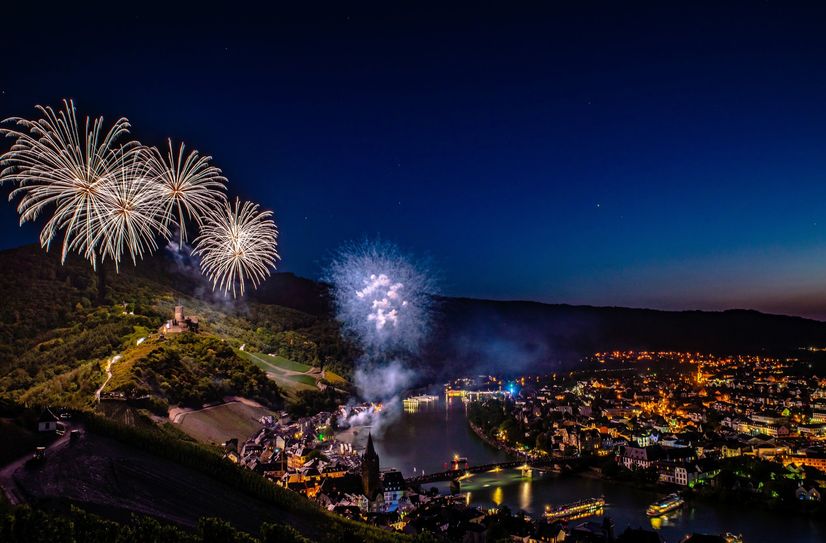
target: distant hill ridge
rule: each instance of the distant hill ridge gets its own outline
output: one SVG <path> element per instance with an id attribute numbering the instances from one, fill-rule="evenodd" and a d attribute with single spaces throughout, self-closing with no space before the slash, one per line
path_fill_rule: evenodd
<path id="1" fill-rule="evenodd" d="M 438 297 L 432 339 L 425 349 L 421 366 L 435 374 L 480 370 L 520 371 L 568 364 L 585 355 L 604 350 L 675 350 L 726 353 L 792 352 L 801 347 L 826 345 L 826 323 L 800 317 L 765 314 L 751 310 L 705 311 L 677 311 L 550 304 L 526 301 L 496 301 L 465 298 Z M 47 253 L 34 245 L 0 252 L 0 291 L 5 307 L 1 314 L 6 335 L 25 335 L 32 318 L 45 319 L 52 326 L 58 326 L 61 313 L 72 308 L 58 308 L 40 314 L 31 307 L 47 298 L 55 305 L 76 303 L 69 290 L 74 289 L 79 297 L 94 288 L 94 276 L 86 263 L 72 258 L 65 267 L 57 265 L 58 249 Z M 208 303 L 220 304 L 232 311 L 233 302 L 242 305 L 247 302 L 291 308 L 321 321 L 331 321 L 328 287 L 322 283 L 287 273 L 276 273 L 246 299 L 239 302 L 213 299 L 210 287 L 197 272 L 196 264 L 186 256 L 162 251 L 133 267 L 131 263 L 122 265 L 121 279 L 110 272 L 110 298 L 119 296 L 119 283 L 139 283 L 144 290 L 161 287 L 181 292 Z"/>
<path id="2" fill-rule="evenodd" d="M 520 369 L 544 362 L 566 363 L 585 355 L 604 350 L 677 350 L 729 354 L 770 352 L 786 353 L 810 346 L 826 346 L 826 322 L 795 316 L 768 314 L 754 310 L 734 309 L 719 311 L 684 310 L 674 311 L 624 307 L 553 304 L 530 301 L 503 301 L 441 296 L 437 298 L 436 324 L 432 340 L 426 351 L 427 359 L 483 369 L 509 367 Z M 313 314 L 330 314 L 326 285 L 290 274 L 278 273 L 250 296 L 257 301 L 282 305 Z"/>
<path id="3" fill-rule="evenodd" d="M 505 302 L 456 298 L 443 300 L 441 323 L 433 343 L 443 348 L 439 356 L 444 360 L 476 360 L 481 368 L 496 366 L 496 360 L 508 360 L 508 366 L 515 370 L 528 369 L 539 360 L 558 365 L 565 365 L 584 355 L 607 350 L 673 350 L 722 354 L 775 353 L 797 352 L 800 347 L 826 344 L 826 323 L 805 318 L 765 314 L 751 310 L 703 311 L 668 311 L 614 307 L 578 306 L 529 302 Z"/>

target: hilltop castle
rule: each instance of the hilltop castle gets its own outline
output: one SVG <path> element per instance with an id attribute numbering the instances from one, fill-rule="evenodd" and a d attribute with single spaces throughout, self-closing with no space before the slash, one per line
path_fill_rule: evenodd
<path id="1" fill-rule="evenodd" d="M 163 336 L 167 335 L 180 333 L 188 331 L 197 332 L 199 324 L 198 322 L 198 318 L 193 316 L 185 316 L 182 304 L 177 306 L 175 306 L 173 318 L 169 320 L 159 329 L 159 333 Z"/>

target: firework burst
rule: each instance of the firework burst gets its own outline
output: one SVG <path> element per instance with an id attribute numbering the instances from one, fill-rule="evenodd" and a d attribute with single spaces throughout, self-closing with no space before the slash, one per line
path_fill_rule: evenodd
<path id="1" fill-rule="evenodd" d="M 370 401 L 380 401 L 384 407 L 381 411 L 368 414 L 366 422 L 348 418 L 348 424 L 369 422 L 374 432 L 380 433 L 387 423 L 395 419 L 399 413 L 401 392 L 415 380 L 415 372 L 410 368 L 430 330 L 434 309 L 433 295 L 436 291 L 436 282 L 426 260 L 411 257 L 391 243 L 365 241 L 360 243 L 350 243 L 340 249 L 326 270 L 325 278 L 331 285 L 331 292 L 337 318 L 346 334 L 356 341 L 363 351 L 362 356 L 355 362 L 354 383 L 361 397 Z"/>
<path id="2" fill-rule="evenodd" d="M 0 127 L 0 133 L 15 140 L 11 148 L 0 156 L 0 183 L 14 184 L 10 199 L 20 198 L 17 206 L 21 225 L 50 212 L 40 234 L 41 245 L 47 248 L 62 233 L 62 262 L 70 252 L 77 252 L 89 260 L 99 273 L 99 292 L 103 298 L 105 273 L 98 261 L 111 257 L 117 270 L 125 255 L 134 262 L 158 249 L 158 238 L 169 239 L 174 226 L 179 229 L 181 247 L 187 239 L 186 220 L 192 220 L 201 228 L 193 254 L 201 257 L 201 270 L 217 289 L 243 295 L 249 282 L 256 288 L 269 274 L 279 257 L 276 251 L 277 229 L 270 212 L 259 212 L 257 205 L 237 200 L 232 207 L 225 197 L 226 179 L 218 168 L 211 165 L 211 156 L 202 156 L 195 150 L 187 152 L 183 143 L 176 149 L 170 140 L 165 154 L 156 148 L 147 148 L 134 141 L 122 144 L 118 141 L 129 132 L 129 121 L 121 117 L 107 131 L 101 118 L 79 122 L 72 100 L 64 100 L 62 109 L 36 106 L 42 117 L 35 120 L 16 118 L 6 119 L 13 127 Z"/>
<path id="3" fill-rule="evenodd" d="M 110 257 L 114 262 L 117 270 L 124 254 L 128 254 L 134 263 L 146 253 L 153 253 L 158 247 L 157 240 L 158 236 L 169 238 L 169 230 L 163 219 L 160 195 L 161 189 L 151 176 L 147 162 L 135 159 L 129 160 L 125 159 L 101 187 L 102 196 L 101 211 L 96 217 L 97 222 L 92 229 L 98 234 L 93 244 L 98 247 L 103 259 Z"/>
<path id="4" fill-rule="evenodd" d="M 54 205 L 54 212 L 46 222 L 40 234 L 41 246 L 48 248 L 58 232 L 63 232 L 62 257 L 63 262 L 70 251 L 76 251 L 91 261 L 94 267 L 96 260 L 95 247 L 105 210 L 103 206 L 106 189 L 117 169 L 130 160 L 137 149 L 135 141 L 120 146 L 117 141 L 129 131 L 129 121 L 124 118 L 119 118 L 108 131 L 104 130 L 103 117 L 91 120 L 87 117 L 84 124 L 78 123 L 74 102 L 64 100 L 62 109 L 57 111 L 50 107 L 36 106 L 42 117 L 36 120 L 17 118 L 6 119 L 16 128 L 1 128 L 0 133 L 16 139 L 10 150 L 0 156 L 0 182 L 14 182 L 18 186 L 11 192 L 10 199 L 20 198 L 17 208 L 21 224 L 35 220 L 47 208 Z"/>
<path id="5" fill-rule="evenodd" d="M 326 278 L 333 286 L 332 292 L 338 318 L 347 332 L 354 336 L 371 356 L 382 356 L 386 353 L 415 352 L 424 338 L 429 328 L 435 282 L 424 264 L 402 253 L 395 245 L 384 242 L 364 242 L 359 244 L 350 244 L 341 249 L 327 270 Z"/>
<path id="6" fill-rule="evenodd" d="M 200 257 L 201 271 L 212 281 L 213 291 L 217 288 L 227 293 L 231 290 L 234 298 L 236 294 L 236 286 L 243 297 L 247 281 L 256 287 L 269 275 L 279 257 L 276 250 L 277 240 L 277 229 L 269 211 L 258 212 L 258 205 L 247 201 L 242 204 L 237 197 L 234 206 L 228 203 L 224 204 L 223 208 L 212 212 L 204 222 L 199 235 L 195 241 L 196 247 L 192 254 Z"/>
<path id="7" fill-rule="evenodd" d="M 186 154 L 183 142 L 175 153 L 172 142 L 168 139 L 168 149 L 165 155 L 155 147 L 146 151 L 148 155 L 149 175 L 153 177 L 159 185 L 159 192 L 163 222 L 166 227 L 177 226 L 180 236 L 179 247 L 187 240 L 186 219 L 194 219 L 200 227 L 203 223 L 203 217 L 208 215 L 226 201 L 225 193 L 227 180 L 221 173 L 220 169 L 210 164 L 211 156 L 201 156 L 196 149 Z"/>

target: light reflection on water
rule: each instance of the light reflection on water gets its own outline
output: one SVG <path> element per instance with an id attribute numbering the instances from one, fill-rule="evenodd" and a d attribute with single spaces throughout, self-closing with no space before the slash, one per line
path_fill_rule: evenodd
<path id="1" fill-rule="evenodd" d="M 532 481 L 528 480 L 524 481 L 520 484 L 520 509 L 524 510 L 531 507 L 533 501 L 532 496 L 531 489 Z"/>
<path id="2" fill-rule="evenodd" d="M 502 504 L 504 500 L 504 494 L 503 490 L 501 486 L 497 486 L 493 492 L 491 496 L 491 500 L 494 504 L 498 506 Z"/>
<path id="3" fill-rule="evenodd" d="M 517 470 L 503 470 L 497 473 L 477 474 L 461 482 L 461 492 L 465 494 L 467 503 L 486 508 L 501 504 L 539 516 L 547 505 L 559 505 L 585 498 L 604 496 L 607 502 L 604 514 L 614 520 L 619 534 L 626 526 L 658 529 L 667 541 L 676 542 L 691 531 L 716 534 L 725 532 L 742 533 L 747 543 L 758 543 L 763 541 L 816 542 L 826 541 L 824 525 L 807 518 L 788 518 L 776 513 L 744 508 L 696 503 L 662 517 L 651 519 L 644 513 L 648 505 L 665 494 L 578 476 L 560 476 L 533 471 L 532 478 L 526 478 Z M 501 462 L 509 459 L 505 454 L 489 446 L 472 433 L 466 421 L 464 404 L 456 398 L 449 402 L 442 399 L 436 403 L 420 405 L 415 412 L 402 412 L 399 419 L 374 440 L 382 468 L 395 467 L 409 476 L 446 470 L 455 453 L 467 457 L 471 465 Z M 364 448 L 369 430 L 360 428 L 357 434 L 351 436 L 355 446 Z M 437 483 L 426 487 L 435 486 L 445 493 L 449 492 L 449 483 Z"/>

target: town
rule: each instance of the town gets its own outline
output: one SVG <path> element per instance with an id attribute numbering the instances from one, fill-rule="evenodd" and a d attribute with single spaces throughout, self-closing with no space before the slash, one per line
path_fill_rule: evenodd
<path id="1" fill-rule="evenodd" d="M 521 541 L 613 541 L 661 540 L 656 531 L 613 526 L 609 505 L 599 496 L 584 496 L 581 501 L 562 505 L 535 517 L 498 508 L 472 507 L 466 501 L 461 485 L 476 472 L 514 467 L 559 476 L 598 477 L 674 494 L 648 508 L 652 526 L 687 500 L 727 500 L 804 515 L 822 514 L 822 494 L 826 488 L 826 379 L 816 375 L 809 363 L 799 359 L 752 356 L 722 357 L 680 352 L 598 352 L 582 362 L 582 369 L 565 373 L 513 377 L 483 376 L 458 379 L 445 385 L 443 397 L 467 403 L 468 423 L 481 439 L 508 453 L 514 460 L 503 465 L 474 467 L 458 456 L 445 474 L 404 474 L 391 467 L 382 468 L 370 435 L 362 452 L 336 437 L 347 408 L 295 420 L 263 418 L 261 430 L 245 441 L 232 440 L 225 444 L 225 458 L 258 472 L 275 483 L 312 498 L 330 511 L 406 533 L 433 532 L 455 540 L 483 540 L 484 534 L 503 533 Z M 737 541 L 740 536 L 728 534 L 694 534 L 701 540 Z M 424 482 L 450 480 L 450 491 L 423 490 Z M 408 397 L 405 409 L 433 400 L 436 396 L 420 395 Z M 367 403 L 356 409 L 376 409 Z"/>

